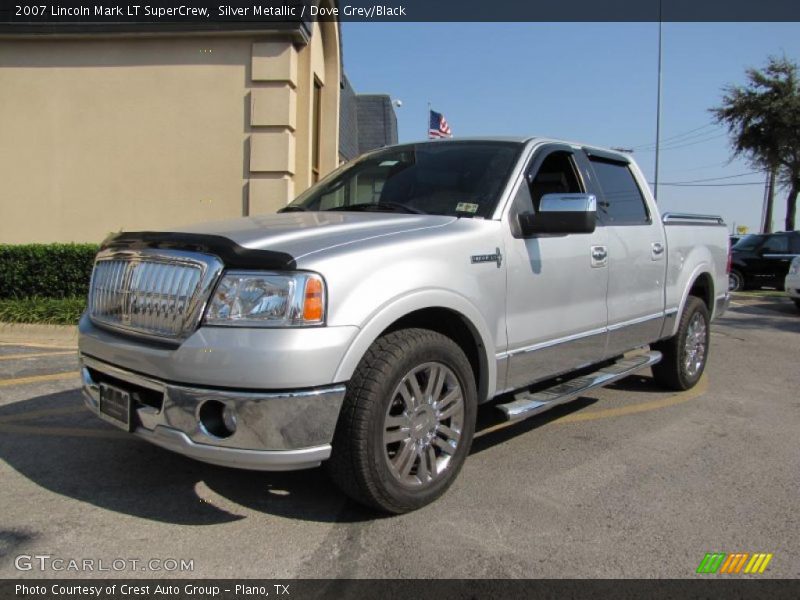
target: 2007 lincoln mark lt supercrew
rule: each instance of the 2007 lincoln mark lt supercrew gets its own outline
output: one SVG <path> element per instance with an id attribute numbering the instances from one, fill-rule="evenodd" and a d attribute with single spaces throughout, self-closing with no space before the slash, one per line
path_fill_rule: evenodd
<path id="1" fill-rule="evenodd" d="M 478 404 L 493 402 L 487 413 L 511 421 L 525 418 L 650 366 L 656 382 L 673 389 L 689 389 L 701 378 L 709 353 L 709 322 L 727 308 L 727 231 L 719 217 L 659 213 L 640 171 L 627 155 L 571 143 L 536 138 L 449 140 L 396 146 L 369 153 L 337 169 L 279 212 L 165 232 L 124 232 L 106 241 L 96 259 L 87 310 L 80 322 L 81 368 L 87 405 L 99 416 L 155 444 L 209 463 L 258 470 L 290 470 L 325 465 L 341 490 L 361 503 L 396 513 L 413 510 L 439 497 L 455 479 L 471 447 Z"/>

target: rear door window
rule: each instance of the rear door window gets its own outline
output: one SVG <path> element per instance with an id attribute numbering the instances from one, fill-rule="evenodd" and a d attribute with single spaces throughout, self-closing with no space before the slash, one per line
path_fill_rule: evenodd
<path id="1" fill-rule="evenodd" d="M 644 197 L 627 164 L 595 157 L 589 157 L 603 196 L 598 205 L 598 214 L 603 222 L 608 225 L 645 225 L 651 223 Z"/>

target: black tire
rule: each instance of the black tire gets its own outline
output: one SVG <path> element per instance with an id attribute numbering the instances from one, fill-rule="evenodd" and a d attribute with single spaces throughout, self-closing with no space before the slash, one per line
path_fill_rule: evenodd
<path id="1" fill-rule="evenodd" d="M 795 306 L 796 306 L 799 311 L 800 309 L 800 300 L 796 299 L 794 300 Z"/>
<path id="2" fill-rule="evenodd" d="M 743 291 L 747 288 L 745 279 L 742 273 L 736 269 L 732 269 L 729 274 L 729 281 L 728 292 L 734 292 Z"/>
<path id="3" fill-rule="evenodd" d="M 349 383 L 332 444 L 332 454 L 326 465 L 329 475 L 346 495 L 363 505 L 386 512 L 397 514 L 415 510 L 435 500 L 445 492 L 456 478 L 468 454 L 474 433 L 477 398 L 475 380 L 469 361 L 459 346 L 446 336 L 430 330 L 412 328 L 392 332 L 376 340 L 364 356 Z M 443 402 L 449 398 L 461 396 L 463 408 L 460 412 L 460 435 L 448 453 L 436 445 L 436 436 L 447 438 L 447 434 L 438 433 L 438 427 L 453 425 L 453 420 L 438 421 L 438 416 L 426 420 L 426 415 L 415 414 L 414 420 L 407 416 L 407 399 L 400 393 L 401 385 L 411 385 L 409 377 L 423 390 L 425 398 L 430 398 L 426 382 L 435 377 L 433 373 L 441 374 L 440 396 Z M 413 465 L 406 478 L 420 478 L 417 486 L 403 480 L 399 470 L 389 465 L 405 451 L 404 445 L 412 442 L 422 449 L 409 451 Z M 389 418 L 407 419 L 409 426 L 392 431 L 409 431 L 408 438 L 398 442 L 397 450 L 392 458 L 392 444 L 386 442 Z M 422 427 L 429 426 L 427 441 L 414 439 Z M 433 468 L 439 459 L 447 462 L 441 469 Z M 398 401 L 402 410 L 399 417 L 389 417 L 398 411 Z M 437 416 L 449 411 L 436 409 Z M 430 462 L 431 447 L 435 455 Z M 430 376 L 425 380 L 426 367 Z M 436 406 L 431 402 L 429 412 Z"/>
<path id="4" fill-rule="evenodd" d="M 661 352 L 663 356 L 661 361 L 652 367 L 653 376 L 657 383 L 664 387 L 674 390 L 686 390 L 694 387 L 702 376 L 708 359 L 710 334 L 710 322 L 708 310 L 704 302 L 697 297 L 689 296 L 682 314 L 676 335 L 652 345 L 651 348 Z M 693 362 L 691 366 L 686 365 L 690 350 L 687 349 L 687 337 L 690 333 L 690 325 L 698 318 L 704 329 L 703 342 L 704 346 L 701 360 Z"/>

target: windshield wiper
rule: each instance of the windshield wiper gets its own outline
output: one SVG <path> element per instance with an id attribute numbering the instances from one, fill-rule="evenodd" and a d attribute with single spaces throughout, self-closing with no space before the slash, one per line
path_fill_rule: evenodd
<path id="1" fill-rule="evenodd" d="M 309 210 L 304 207 L 299 205 L 288 205 L 276 211 L 279 213 L 294 212 L 304 212 Z"/>
<path id="2" fill-rule="evenodd" d="M 413 214 L 428 214 L 424 211 L 404 204 L 393 202 L 381 202 L 379 203 L 361 203 L 330 208 L 329 211 L 369 211 L 371 210 L 396 212 L 400 211 Z"/>

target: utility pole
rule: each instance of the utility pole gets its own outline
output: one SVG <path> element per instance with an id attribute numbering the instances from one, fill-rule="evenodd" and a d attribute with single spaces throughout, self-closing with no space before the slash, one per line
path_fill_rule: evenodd
<path id="1" fill-rule="evenodd" d="M 658 72 L 657 95 L 656 126 L 656 132 L 654 178 L 654 187 L 653 194 L 656 201 L 658 200 L 659 165 L 660 143 L 660 129 L 661 107 L 662 68 L 662 0 L 659 0 L 658 9 Z"/>
<path id="2" fill-rule="evenodd" d="M 767 177 L 764 202 L 762 213 L 761 233 L 772 233 L 772 220 L 774 197 L 776 174 L 776 167 L 770 167 Z"/>

